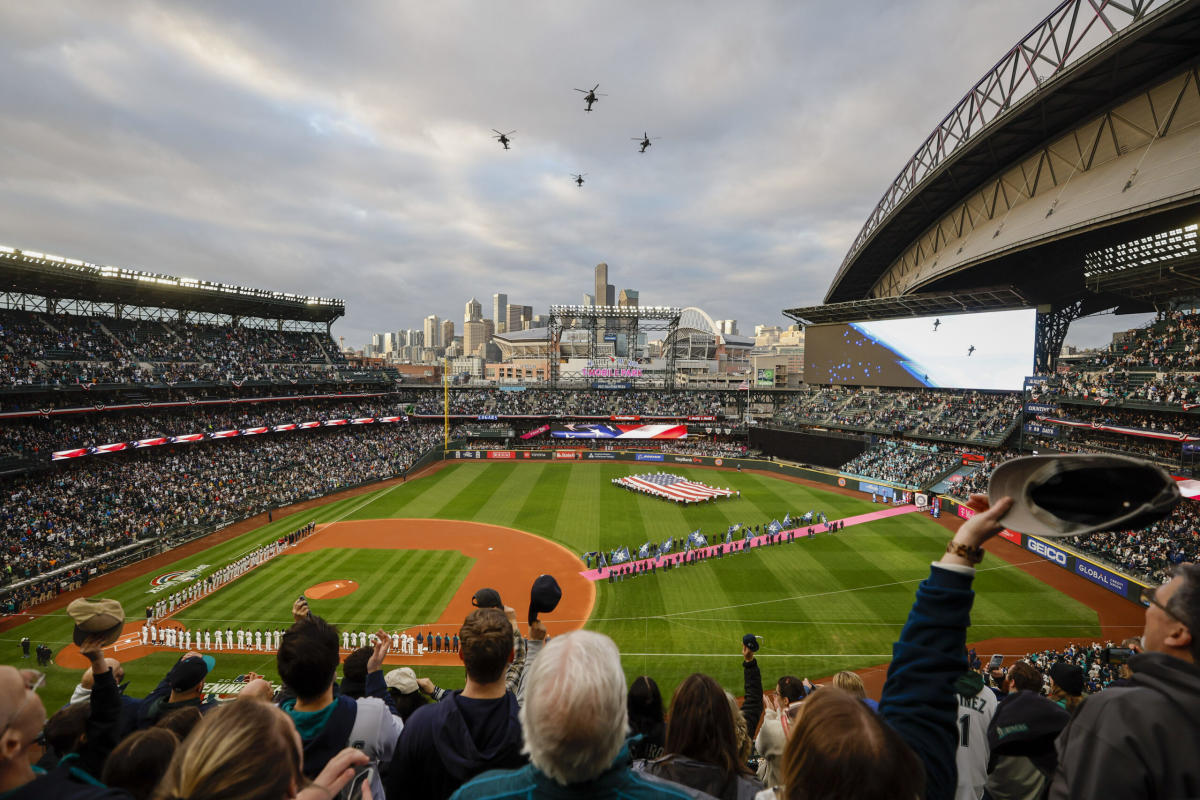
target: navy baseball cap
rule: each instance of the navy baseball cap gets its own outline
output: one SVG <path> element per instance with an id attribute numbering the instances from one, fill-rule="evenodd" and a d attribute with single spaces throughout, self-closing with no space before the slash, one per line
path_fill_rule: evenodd
<path id="1" fill-rule="evenodd" d="M 757 652 L 760 648 L 760 644 L 756 635 L 748 633 L 744 635 L 742 642 L 751 652 Z"/>
<path id="2" fill-rule="evenodd" d="M 489 588 L 482 588 L 475 593 L 472 599 L 472 604 L 477 608 L 492 608 L 503 609 L 503 604 L 499 594 L 496 590 Z"/>

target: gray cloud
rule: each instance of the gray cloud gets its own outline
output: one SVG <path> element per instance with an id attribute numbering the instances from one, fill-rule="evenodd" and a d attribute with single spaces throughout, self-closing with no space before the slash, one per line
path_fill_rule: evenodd
<path id="1" fill-rule="evenodd" d="M 638 288 L 646 304 L 699 305 L 716 318 L 738 318 L 743 325 L 783 322 L 781 307 L 818 302 L 862 221 L 913 150 L 958 98 L 1051 7 L 1041 0 L 991 4 L 922 0 L 902 4 L 541 2 L 401 4 L 292 2 L 177 4 L 63 2 L 7 5 L 0 10 L 0 86 L 8 102 L 0 123 L 0 240 L 94 261 L 346 299 L 349 314 L 334 329 L 357 346 L 373 331 L 417 326 L 426 313 L 459 320 L 464 300 L 501 291 L 541 312 L 553 302 L 576 302 L 591 284 L 591 267 L 603 259 L 617 288 Z M 598 82 L 608 95 L 587 115 L 579 93 Z M 490 129 L 518 130 L 507 153 L 490 139 Z M 643 156 L 630 138 L 645 132 L 662 138 Z M 578 170 L 589 174 L 582 189 L 569 180 Z"/>

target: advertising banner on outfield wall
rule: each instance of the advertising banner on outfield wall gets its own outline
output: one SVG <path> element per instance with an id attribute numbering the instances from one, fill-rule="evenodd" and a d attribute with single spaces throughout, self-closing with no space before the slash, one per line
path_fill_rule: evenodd
<path id="1" fill-rule="evenodd" d="M 574 451 L 555 451 L 555 459 L 564 460 L 571 460 L 576 459 L 578 454 Z"/>
<path id="2" fill-rule="evenodd" d="M 660 453 L 638 453 L 634 455 L 636 461 L 640 461 L 661 462 L 665 460 L 665 456 Z"/>
<path id="3" fill-rule="evenodd" d="M 551 451 L 536 450 L 534 451 L 525 451 L 522 456 L 525 459 L 540 459 L 547 460 L 551 458 Z"/>
<path id="4" fill-rule="evenodd" d="M 487 453 L 487 459 L 515 459 L 515 451 L 489 450 Z"/>
<path id="5" fill-rule="evenodd" d="M 1129 580 L 1077 556 L 1075 560 L 1075 572 L 1093 582 L 1119 595 L 1126 596 L 1129 590 Z"/>
<path id="6" fill-rule="evenodd" d="M 861 481 L 859 483 L 859 491 L 877 495 L 887 498 L 891 498 L 895 495 L 895 491 L 893 487 Z"/>
<path id="7" fill-rule="evenodd" d="M 617 456 L 616 453 L 610 452 L 590 452 L 583 455 L 585 458 L 591 460 L 616 460 Z"/>

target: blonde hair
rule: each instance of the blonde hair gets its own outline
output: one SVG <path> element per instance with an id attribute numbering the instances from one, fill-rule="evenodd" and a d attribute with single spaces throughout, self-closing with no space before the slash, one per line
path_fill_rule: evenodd
<path id="1" fill-rule="evenodd" d="M 255 701 L 238 700 L 209 712 L 176 751 L 155 794 L 155 799 L 204 800 L 235 797 L 241 800 L 278 800 L 292 795 L 306 783 L 301 770 L 302 758 L 293 724 L 284 712 L 269 704 Z"/>
<path id="2" fill-rule="evenodd" d="M 860 699 L 865 698 L 866 694 L 865 686 L 861 677 L 857 673 L 846 671 L 840 671 L 832 678 L 832 685 Z"/>
<path id="3" fill-rule="evenodd" d="M 746 721 L 734 697 L 729 691 L 725 692 L 733 716 L 735 735 L 738 747 L 738 758 L 743 762 L 747 761 L 751 755 L 753 744 L 748 729 Z"/>

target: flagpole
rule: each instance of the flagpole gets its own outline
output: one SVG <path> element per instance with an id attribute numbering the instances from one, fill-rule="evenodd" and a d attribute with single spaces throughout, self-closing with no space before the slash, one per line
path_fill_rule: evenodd
<path id="1" fill-rule="evenodd" d="M 443 452 L 448 449 L 449 429 L 448 400 L 448 377 L 449 359 L 445 357 L 443 368 L 443 388 L 444 392 L 443 415 L 444 441 L 443 448 Z"/>

